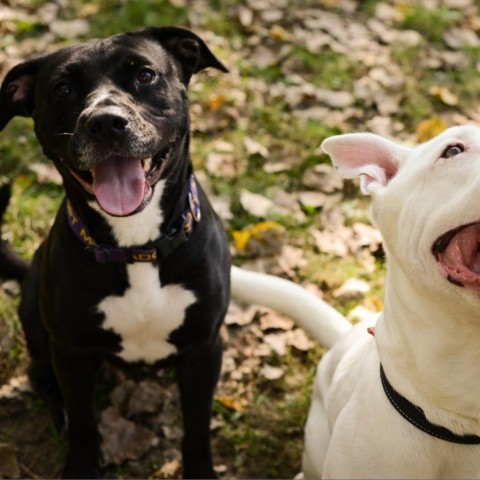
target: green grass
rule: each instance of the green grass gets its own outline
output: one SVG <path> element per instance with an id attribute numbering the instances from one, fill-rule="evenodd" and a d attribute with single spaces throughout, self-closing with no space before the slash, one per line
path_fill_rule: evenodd
<path id="1" fill-rule="evenodd" d="M 420 32 L 426 39 L 435 44 L 443 44 L 443 34 L 450 28 L 458 24 L 462 17 L 461 12 L 450 9 L 442 5 L 435 8 L 428 8 L 423 5 L 421 1 L 415 1 L 411 2 L 405 2 L 401 5 L 400 9 L 404 15 L 404 19 L 401 26 L 406 29 L 411 29 Z"/>

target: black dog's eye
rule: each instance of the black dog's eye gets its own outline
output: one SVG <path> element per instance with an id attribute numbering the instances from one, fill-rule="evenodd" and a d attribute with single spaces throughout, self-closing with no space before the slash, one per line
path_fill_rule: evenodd
<path id="1" fill-rule="evenodd" d="M 451 145 L 447 147 L 444 151 L 442 155 L 443 158 L 450 158 L 455 156 L 461 153 L 465 150 L 463 145 L 457 144 L 455 145 Z"/>
<path id="2" fill-rule="evenodd" d="M 141 70 L 140 70 L 137 75 L 137 79 L 139 83 L 145 85 L 150 84 L 154 81 L 155 77 L 155 73 L 152 70 L 145 68 Z"/>
<path id="3" fill-rule="evenodd" d="M 70 94 L 72 90 L 70 86 L 66 83 L 62 82 L 55 86 L 54 91 L 55 96 L 62 98 L 66 97 Z"/>

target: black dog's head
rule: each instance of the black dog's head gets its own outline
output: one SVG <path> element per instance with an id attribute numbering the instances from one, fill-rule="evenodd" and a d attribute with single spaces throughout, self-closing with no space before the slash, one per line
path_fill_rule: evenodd
<path id="1" fill-rule="evenodd" d="M 190 31 L 175 27 L 160 27 L 114 36 L 103 40 L 81 44 L 36 57 L 13 68 L 6 76 L 0 89 L 0 130 L 16 115 L 33 117 L 37 136 L 47 156 L 53 160 L 66 181 L 73 182 L 89 198 L 95 197 L 101 208 L 111 215 L 124 216 L 141 211 L 150 199 L 155 185 L 161 177 L 164 164 L 172 161 L 188 147 L 188 111 L 187 86 L 192 75 L 207 67 L 227 71 L 199 37 Z"/>

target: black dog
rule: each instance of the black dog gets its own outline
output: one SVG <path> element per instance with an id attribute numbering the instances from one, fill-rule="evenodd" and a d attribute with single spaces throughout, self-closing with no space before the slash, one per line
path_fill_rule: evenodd
<path id="1" fill-rule="evenodd" d="M 20 315 L 31 357 L 30 380 L 50 408 L 57 429 L 64 428 L 64 408 L 67 414 L 69 447 L 64 477 L 87 478 L 99 476 L 99 435 L 92 405 L 95 375 L 104 356 L 130 363 L 153 364 L 172 358 L 176 366 L 184 420 L 183 461 L 185 478 L 214 478 L 209 439 L 209 425 L 213 396 L 222 363 L 219 330 L 229 302 L 230 256 L 224 229 L 193 175 L 189 147 L 189 123 L 187 89 L 191 75 L 209 67 L 227 71 L 198 36 L 189 31 L 174 27 L 162 27 L 114 36 L 104 40 L 77 45 L 34 58 L 13 68 L 6 76 L 0 90 L 0 130 L 16 115 L 33 117 L 38 140 L 63 177 L 66 195 L 48 237 L 38 250 L 29 269 L 3 244 L 0 249 L 2 274 L 23 280 Z"/>

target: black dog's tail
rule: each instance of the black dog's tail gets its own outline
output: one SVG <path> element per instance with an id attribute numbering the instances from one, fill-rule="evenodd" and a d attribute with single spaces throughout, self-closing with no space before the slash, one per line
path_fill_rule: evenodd
<path id="1" fill-rule="evenodd" d="M 12 250 L 11 247 L 0 237 L 0 277 L 8 279 L 14 279 L 20 281 L 22 281 L 28 269 L 29 264 Z M 9 203 L 11 194 L 11 189 L 9 183 L 0 187 L 0 227 L 3 222 L 4 215 Z"/>

